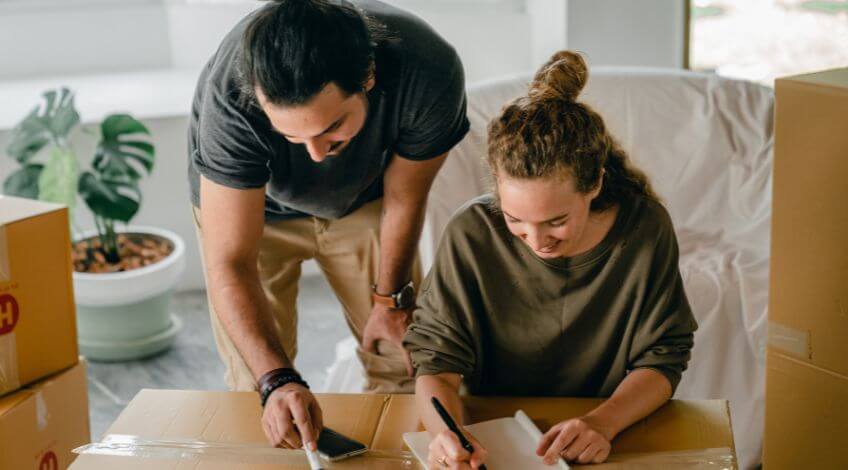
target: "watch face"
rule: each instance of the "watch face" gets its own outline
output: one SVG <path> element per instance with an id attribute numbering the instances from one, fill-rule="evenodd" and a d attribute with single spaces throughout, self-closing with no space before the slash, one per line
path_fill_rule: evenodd
<path id="1" fill-rule="evenodd" d="M 397 295 L 397 302 L 398 308 L 404 309 L 413 306 L 415 298 L 415 292 L 413 286 L 410 284 L 405 285 Z"/>

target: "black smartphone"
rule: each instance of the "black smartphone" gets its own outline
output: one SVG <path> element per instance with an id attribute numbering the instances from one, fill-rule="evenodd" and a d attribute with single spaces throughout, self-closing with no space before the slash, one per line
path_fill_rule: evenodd
<path id="1" fill-rule="evenodd" d="M 367 451 L 367 447 L 363 444 L 328 428 L 324 427 L 318 439 L 317 445 L 319 455 L 323 458 L 330 461 L 335 461 L 364 453 Z"/>

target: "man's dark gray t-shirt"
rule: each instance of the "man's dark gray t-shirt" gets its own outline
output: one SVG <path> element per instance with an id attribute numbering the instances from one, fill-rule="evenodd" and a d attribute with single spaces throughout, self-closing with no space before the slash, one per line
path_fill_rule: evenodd
<path id="1" fill-rule="evenodd" d="M 384 171 L 395 154 L 410 160 L 427 160 L 445 153 L 460 141 L 469 130 L 462 65 L 454 49 L 423 21 L 404 11 L 377 1 L 354 2 L 369 16 L 386 26 L 390 38 L 376 50 L 376 86 L 368 92 L 367 118 L 363 128 L 341 153 L 319 163 L 312 160 L 303 145 L 290 143 L 272 128 L 266 116 L 256 104 L 243 98 L 238 73 L 241 38 L 250 16 L 241 21 L 225 38 L 202 72 L 196 89 L 189 126 L 189 179 L 193 204 L 199 208 L 200 174 L 216 183 L 239 189 L 266 187 L 265 220 L 278 220 L 310 215 L 333 219 L 345 216 L 368 202 L 382 197 Z"/>

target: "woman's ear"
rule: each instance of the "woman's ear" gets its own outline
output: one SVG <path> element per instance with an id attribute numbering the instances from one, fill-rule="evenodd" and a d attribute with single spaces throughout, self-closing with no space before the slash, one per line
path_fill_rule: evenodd
<path id="1" fill-rule="evenodd" d="M 604 179 L 605 173 L 605 169 L 602 168 L 601 171 L 600 176 L 597 183 L 593 189 L 590 193 L 590 200 L 593 200 L 599 196 L 603 188 Z"/>

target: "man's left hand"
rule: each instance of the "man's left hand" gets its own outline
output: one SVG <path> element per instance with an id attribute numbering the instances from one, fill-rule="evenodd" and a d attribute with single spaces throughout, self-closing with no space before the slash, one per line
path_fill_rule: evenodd
<path id="1" fill-rule="evenodd" d="M 402 340 L 411 321 L 412 309 L 392 309 L 384 305 L 374 304 L 370 315 L 363 330 L 363 337 L 362 348 L 369 353 L 377 354 L 376 343 L 380 340 L 386 341 L 400 349 L 403 355 L 409 377 L 414 375 L 410 354 L 402 345 Z"/>

